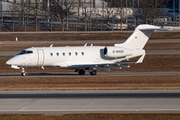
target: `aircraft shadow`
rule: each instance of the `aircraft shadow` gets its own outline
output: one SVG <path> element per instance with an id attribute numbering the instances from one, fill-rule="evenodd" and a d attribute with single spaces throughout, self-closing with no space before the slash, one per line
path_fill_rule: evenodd
<path id="1" fill-rule="evenodd" d="M 89 76 L 89 74 L 81 75 L 75 74 L 77 73 L 71 74 L 73 73 L 66 73 L 68 74 L 64 73 L 29 73 L 25 76 L 30 77 L 46 77 L 50 76 L 48 77 L 59 76 Z M 20 74 L 15 74 L 11 73 L 13 74 L 0 74 L 0 77 L 18 77 L 22 75 Z"/>

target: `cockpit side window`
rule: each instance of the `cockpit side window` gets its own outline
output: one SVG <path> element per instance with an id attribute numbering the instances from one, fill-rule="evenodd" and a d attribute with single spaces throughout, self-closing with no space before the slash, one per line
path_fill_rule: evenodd
<path id="1" fill-rule="evenodd" d="M 34 52 L 32 51 L 27 51 L 26 54 L 30 54 Z"/>
<path id="2" fill-rule="evenodd" d="M 25 49 L 24 51 L 23 49 L 21 52 L 16 55 L 21 55 L 26 53 Z"/>
<path id="3" fill-rule="evenodd" d="M 16 55 L 20 55 L 27 54 L 32 54 L 33 52 L 34 51 L 30 51 L 22 50 L 21 52 Z"/>

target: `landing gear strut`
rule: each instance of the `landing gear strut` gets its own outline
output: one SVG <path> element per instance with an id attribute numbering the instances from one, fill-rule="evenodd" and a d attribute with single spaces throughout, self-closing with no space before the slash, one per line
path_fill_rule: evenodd
<path id="1" fill-rule="evenodd" d="M 26 73 L 24 68 L 22 66 L 21 70 L 22 68 L 22 73 L 21 74 L 22 76 L 26 76 Z"/>

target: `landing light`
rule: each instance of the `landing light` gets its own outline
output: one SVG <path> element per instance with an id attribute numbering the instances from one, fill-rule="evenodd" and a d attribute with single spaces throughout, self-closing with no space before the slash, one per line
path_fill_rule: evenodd
<path id="1" fill-rule="evenodd" d="M 16 69 L 20 69 L 21 68 L 15 65 L 10 65 L 10 68 Z"/>

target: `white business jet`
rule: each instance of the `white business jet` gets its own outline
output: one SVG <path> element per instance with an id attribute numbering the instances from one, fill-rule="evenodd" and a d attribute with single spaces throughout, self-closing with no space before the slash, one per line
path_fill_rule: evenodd
<path id="1" fill-rule="evenodd" d="M 90 75 L 96 75 L 97 71 L 97 69 L 105 71 L 109 71 L 110 69 L 114 69 L 129 68 L 131 64 L 142 63 L 145 56 L 145 50 L 143 50 L 143 48 L 147 42 L 153 31 L 158 30 L 164 30 L 164 29 L 156 26 L 148 25 L 139 25 L 135 30 L 131 36 L 123 43 L 119 44 L 114 44 L 114 46 L 88 46 L 85 44 L 84 46 L 68 47 L 34 47 L 25 49 L 20 52 L 12 58 L 6 62 L 11 68 L 17 69 L 21 69 L 22 71 L 22 76 L 26 75 L 25 69 L 23 68 L 31 66 L 37 66 L 42 68 L 43 70 L 45 66 L 53 66 L 62 68 L 66 68 L 75 69 L 75 72 L 78 72 L 79 75 L 84 75 L 86 70 L 87 71 L 88 71 Z M 138 61 L 132 62 L 126 61 L 132 58 L 136 58 L 134 57 L 139 57 Z"/>

